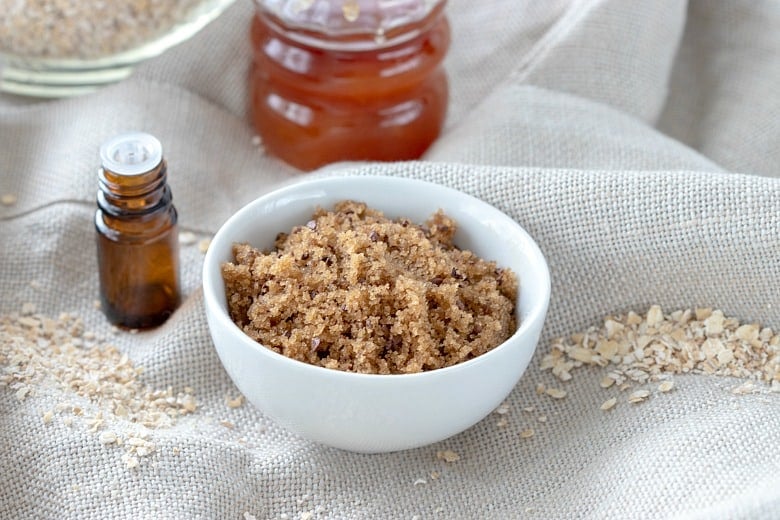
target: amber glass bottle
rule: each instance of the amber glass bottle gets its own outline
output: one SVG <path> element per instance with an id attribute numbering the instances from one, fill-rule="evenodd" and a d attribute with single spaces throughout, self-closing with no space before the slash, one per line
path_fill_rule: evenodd
<path id="1" fill-rule="evenodd" d="M 95 218 L 101 302 L 104 313 L 113 324 L 129 328 L 146 328 L 158 325 L 165 321 L 176 308 L 180 301 L 177 213 L 172 203 L 172 194 L 167 182 L 167 164 L 163 158 L 161 143 L 151 135 L 143 133 L 132 133 L 119 136 L 105 143 L 100 150 L 102 165 L 98 173 L 99 185 Z"/>
<path id="2" fill-rule="evenodd" d="M 448 82 L 442 63 L 450 44 L 450 29 L 444 13 L 445 2 L 441 0 L 395 0 L 389 3 L 368 0 L 256 0 L 258 8 L 250 29 L 254 56 L 250 79 L 252 119 L 267 151 L 300 169 L 309 170 L 339 160 L 405 160 L 419 158 L 440 133 L 448 105 Z"/>

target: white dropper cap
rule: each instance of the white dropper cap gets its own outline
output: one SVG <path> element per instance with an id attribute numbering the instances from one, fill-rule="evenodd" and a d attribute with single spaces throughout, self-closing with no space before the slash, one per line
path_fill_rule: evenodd
<path id="1" fill-rule="evenodd" d="M 142 132 L 133 132 L 116 136 L 103 144 L 100 148 L 100 155 L 103 167 L 116 174 L 130 176 L 138 175 L 148 172 L 158 166 L 162 159 L 162 146 L 159 140 L 152 135 Z"/>

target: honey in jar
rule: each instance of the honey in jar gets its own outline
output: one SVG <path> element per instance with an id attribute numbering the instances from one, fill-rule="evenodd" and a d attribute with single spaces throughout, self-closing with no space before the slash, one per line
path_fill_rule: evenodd
<path id="1" fill-rule="evenodd" d="M 145 133 L 130 133 L 117 136 L 104 144 L 100 150 L 102 166 L 98 173 L 97 211 L 95 215 L 101 307 L 108 320 L 115 325 L 133 329 L 153 327 L 165 321 L 180 303 L 179 261 L 177 215 L 167 181 L 167 164 L 163 157 L 161 143 L 154 137 Z"/>
<path id="2" fill-rule="evenodd" d="M 447 77 L 442 62 L 450 44 L 450 29 L 444 13 L 445 1 L 417 0 L 257 0 L 257 9 L 251 25 L 251 39 L 254 51 L 250 82 L 252 121 L 268 152 L 303 170 L 311 170 L 329 163 L 346 160 L 407 160 L 419 158 L 439 135 L 446 114 L 448 99 Z"/>

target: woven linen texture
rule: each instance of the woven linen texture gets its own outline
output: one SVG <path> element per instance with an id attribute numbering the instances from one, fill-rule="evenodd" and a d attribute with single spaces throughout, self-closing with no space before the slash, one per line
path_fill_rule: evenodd
<path id="1" fill-rule="evenodd" d="M 599 388 L 600 369 L 581 369 L 565 384 L 538 368 L 552 338 L 599 325 L 603 315 L 661 305 L 665 311 L 711 305 L 745 321 L 780 329 L 780 93 L 780 32 L 780 7 L 774 2 L 627 2 L 620 0 L 557 2 L 452 0 L 448 7 L 454 42 L 446 62 L 453 94 L 445 132 L 422 161 L 392 164 L 337 165 L 326 168 L 326 175 L 395 175 L 437 182 L 477 196 L 515 218 L 537 240 L 550 265 L 554 286 L 547 322 L 531 366 L 509 397 L 505 428 L 494 414 L 461 434 L 433 446 L 383 455 L 353 454 L 313 444 L 282 429 L 249 405 L 229 409 L 225 399 L 238 393 L 221 366 L 209 338 L 199 286 L 202 255 L 196 243 L 181 246 L 184 303 L 165 325 L 148 332 L 114 334 L 93 302 L 98 295 L 93 223 L 98 145 L 118 132 L 141 129 L 156 135 L 163 143 L 182 231 L 207 239 L 239 207 L 281 184 L 304 177 L 262 152 L 246 119 L 246 73 L 251 53 L 247 38 L 252 2 L 238 2 L 196 37 L 141 67 L 128 81 L 82 98 L 43 102 L 0 96 L 0 194 L 16 194 L 16 204 L 0 208 L 0 314 L 8 315 L 33 302 L 42 315 L 78 312 L 88 329 L 106 338 L 145 370 L 140 378 L 153 389 L 192 387 L 199 408 L 170 427 L 148 432 L 157 449 L 135 469 L 127 469 L 120 446 L 102 444 L 80 419 L 67 426 L 59 414 L 46 424 L 42 414 L 68 402 L 94 414 L 98 408 L 66 389 L 40 384 L 21 402 L 9 388 L 0 388 L 0 518 L 283 518 L 777 518 L 780 507 L 780 393 L 732 394 L 741 380 L 697 375 L 675 376 L 676 390 L 636 406 L 623 402 L 607 414 L 598 407 L 611 393 Z M 130 435 L 140 427 L 107 413 L 102 429 Z M 539 382 L 567 389 L 568 397 L 558 401 L 534 392 Z M 436 458 L 437 450 L 454 450 L 462 458 L 450 465 Z M 518 433 L 529 426 L 536 434 L 525 440 Z"/>

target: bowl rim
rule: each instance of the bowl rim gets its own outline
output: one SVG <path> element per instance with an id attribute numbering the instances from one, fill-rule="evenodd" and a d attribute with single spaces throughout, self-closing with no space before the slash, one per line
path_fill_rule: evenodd
<path id="1" fill-rule="evenodd" d="M 512 335 L 491 350 L 474 358 L 446 367 L 411 374 L 369 374 L 344 371 L 311 364 L 285 356 L 250 338 L 230 317 L 226 306 L 221 305 L 217 297 L 219 290 L 213 282 L 212 276 L 221 280 L 220 261 L 216 260 L 218 252 L 211 246 L 207 249 L 202 268 L 202 278 L 205 308 L 213 310 L 212 315 L 227 330 L 237 336 L 243 348 L 250 348 L 284 363 L 289 363 L 291 368 L 331 377 L 345 377 L 349 379 L 364 379 L 373 381 L 429 378 L 471 368 L 495 356 L 497 351 L 505 350 L 512 341 L 527 332 L 537 321 L 544 321 L 549 304 L 551 292 L 551 278 L 548 264 L 539 246 L 530 234 L 516 221 L 487 202 L 459 190 L 433 182 L 412 178 L 370 174 L 350 176 L 328 176 L 302 180 L 285 184 L 258 197 L 243 206 L 229 217 L 220 227 L 211 240 L 212 245 L 232 227 L 255 208 L 306 187 L 356 182 L 385 182 L 403 184 L 425 190 L 440 190 L 454 196 L 464 198 L 483 207 L 497 218 L 506 221 L 515 228 L 524 245 L 538 261 L 538 274 L 542 279 L 542 290 L 533 301 L 528 313 Z M 208 325 L 211 333 L 212 325 L 209 319 Z M 523 279 L 516 273 L 521 284 Z"/>

